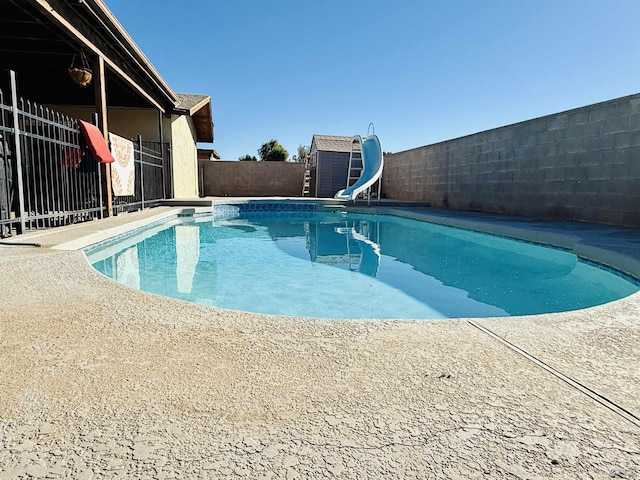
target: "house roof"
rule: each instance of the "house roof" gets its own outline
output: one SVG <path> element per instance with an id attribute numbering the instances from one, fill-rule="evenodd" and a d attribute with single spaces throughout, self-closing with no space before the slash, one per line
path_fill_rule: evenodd
<path id="1" fill-rule="evenodd" d="M 75 54 L 77 61 L 82 50 L 86 55 L 91 69 L 96 57 L 101 57 L 105 62 L 106 92 L 110 106 L 156 107 L 162 111 L 171 111 L 178 102 L 177 97 L 108 8 L 102 0 L 69 1 L 65 0 L 1 0 L 0 5 L 0 42 L 2 46 L 1 69 L 11 69 L 17 72 L 21 95 L 39 103 L 52 104 L 95 105 L 94 88 L 79 88 L 71 83 L 67 71 Z"/>
<path id="2" fill-rule="evenodd" d="M 189 115 L 193 115 L 196 111 L 203 107 L 206 103 L 210 102 L 210 96 L 197 94 L 177 93 L 176 95 L 178 99 L 178 104 L 175 110 L 182 110 L 189 114 Z"/>
<path id="3" fill-rule="evenodd" d="M 221 158 L 220 154 L 214 149 L 197 148 L 198 157 L 199 159 L 214 160 L 220 160 Z"/>
<path id="4" fill-rule="evenodd" d="M 321 135 L 315 134 L 312 140 L 312 144 L 315 144 L 316 149 L 320 151 L 343 152 L 352 152 L 352 145 L 353 137 L 345 136 L 341 136 Z M 359 146 L 354 149 L 356 150 L 360 150 Z"/>
<path id="5" fill-rule="evenodd" d="M 205 95 L 178 93 L 177 96 L 179 104 L 173 110 L 174 113 L 183 114 L 191 116 L 193 120 L 196 132 L 196 140 L 199 142 L 213 142 L 214 138 L 214 131 L 212 117 L 211 100 L 210 96 Z"/>

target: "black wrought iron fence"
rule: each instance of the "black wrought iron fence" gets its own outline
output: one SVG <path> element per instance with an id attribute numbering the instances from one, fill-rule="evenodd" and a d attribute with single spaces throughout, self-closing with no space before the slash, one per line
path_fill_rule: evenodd
<path id="1" fill-rule="evenodd" d="M 169 143 L 143 141 L 139 135 L 134 143 L 135 190 L 134 195 L 112 197 L 114 213 L 128 212 L 153 206 L 166 197 L 165 184 L 165 166 L 169 153 Z"/>
<path id="2" fill-rule="evenodd" d="M 10 91 L 7 95 L 0 88 L 0 238 L 34 229 L 65 225 L 103 217 L 105 212 L 101 167 L 86 152 L 76 120 L 34 103 L 18 98 L 15 73 L 10 71 Z M 170 153 L 168 143 L 143 141 L 140 135 L 133 143 L 135 179 L 133 195 L 112 197 L 114 213 L 137 210 L 154 205 L 166 197 L 166 169 Z"/>
<path id="3" fill-rule="evenodd" d="M 0 238 L 31 229 L 45 228 L 84 221 L 102 216 L 103 212 L 100 170 L 95 161 L 84 159 L 80 143 L 80 133 L 74 119 L 37 104 L 18 98 L 14 71 L 10 72 L 11 90 L 10 95 L 0 92 Z"/>

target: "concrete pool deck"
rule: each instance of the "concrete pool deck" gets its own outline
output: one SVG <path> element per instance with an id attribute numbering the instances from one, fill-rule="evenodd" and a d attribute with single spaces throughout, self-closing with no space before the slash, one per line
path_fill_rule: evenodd
<path id="1" fill-rule="evenodd" d="M 89 223 L 26 234 L 12 240 L 39 243 L 40 247 L 0 245 L 0 273 L 4 281 L 0 319 L 0 479 L 27 478 L 302 478 L 640 478 L 640 294 L 587 310 L 538 316 L 437 321 L 342 321 L 280 317 L 217 309 L 148 294 L 117 284 L 92 269 L 78 247 L 176 212 L 174 208 L 162 207 Z M 404 215 L 562 246 L 638 275 L 640 271 L 640 230 L 599 225 L 553 222 L 420 208 L 386 207 L 378 212 L 402 209 Z"/>

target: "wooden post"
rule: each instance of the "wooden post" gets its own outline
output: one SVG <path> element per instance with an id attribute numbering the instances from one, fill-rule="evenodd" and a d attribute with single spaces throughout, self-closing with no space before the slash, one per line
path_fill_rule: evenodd
<path id="1" fill-rule="evenodd" d="M 106 141 L 108 142 L 108 132 L 107 109 L 106 97 L 105 68 L 104 59 L 98 55 L 94 63 L 93 80 L 94 84 L 96 108 L 98 119 L 98 127 L 104 135 Z M 103 200 L 107 210 L 107 216 L 113 216 L 113 200 L 111 180 L 111 164 L 102 164 L 103 172 L 102 178 L 103 192 L 104 197 Z"/>

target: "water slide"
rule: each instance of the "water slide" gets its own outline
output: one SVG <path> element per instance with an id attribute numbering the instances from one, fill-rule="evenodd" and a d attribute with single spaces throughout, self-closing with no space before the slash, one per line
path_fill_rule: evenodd
<path id="1" fill-rule="evenodd" d="M 375 278 L 380 264 L 381 254 L 379 245 L 360 233 L 354 227 L 338 227 L 334 229 L 336 233 L 346 236 L 348 240 L 351 239 L 357 243 L 360 249 L 360 260 L 358 270 L 361 273 Z"/>
<path id="2" fill-rule="evenodd" d="M 354 200 L 362 192 L 370 188 L 381 177 L 383 168 L 383 156 L 379 138 L 374 134 L 365 137 L 355 136 L 354 139 L 359 139 L 361 146 L 362 166 L 363 166 L 361 175 L 355 183 L 349 187 L 336 193 L 334 198 L 341 200 Z"/>

